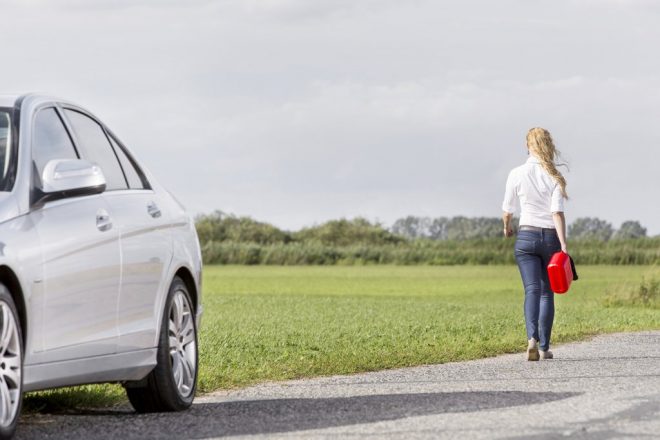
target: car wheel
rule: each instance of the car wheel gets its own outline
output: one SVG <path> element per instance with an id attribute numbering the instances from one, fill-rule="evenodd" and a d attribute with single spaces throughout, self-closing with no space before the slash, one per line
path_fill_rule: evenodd
<path id="1" fill-rule="evenodd" d="M 22 376 L 23 360 L 23 345 L 21 328 L 15 304 L 6 286 L 0 284 L 0 439 L 8 439 L 13 436 L 19 419 L 22 401 L 23 380 Z"/>
<path id="2" fill-rule="evenodd" d="M 195 314 L 187 287 L 181 279 L 177 277 L 172 282 L 165 305 L 159 340 L 156 366 L 145 380 L 136 385 L 126 384 L 127 397 L 136 411 L 141 413 L 152 412 L 177 411 L 186 409 L 191 405 L 195 395 L 198 369 L 197 336 L 197 330 L 195 320 Z"/>

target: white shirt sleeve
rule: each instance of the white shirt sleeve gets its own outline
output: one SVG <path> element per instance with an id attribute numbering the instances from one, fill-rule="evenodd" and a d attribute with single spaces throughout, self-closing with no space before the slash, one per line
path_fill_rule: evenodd
<path id="1" fill-rule="evenodd" d="M 505 191 L 504 200 L 502 204 L 502 211 L 513 214 L 516 211 L 518 203 L 518 197 L 516 189 L 514 172 L 512 170 L 507 179 L 506 187 Z"/>
<path id="2" fill-rule="evenodd" d="M 560 184 L 556 184 L 552 194 L 551 205 L 551 213 L 560 212 L 564 212 L 564 198 L 562 194 Z"/>

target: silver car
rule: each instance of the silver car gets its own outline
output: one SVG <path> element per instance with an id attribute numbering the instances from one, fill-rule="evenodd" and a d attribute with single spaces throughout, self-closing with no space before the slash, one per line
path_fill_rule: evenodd
<path id="1" fill-rule="evenodd" d="M 201 253 L 193 221 L 172 195 L 163 188 L 110 129 L 84 108 L 59 99 L 36 95 L 0 96 L 0 440 L 12 436 L 18 422 L 23 392 L 88 383 L 117 382 L 124 384 L 130 402 L 138 412 L 173 411 L 189 408 L 195 395 L 198 368 L 197 331 L 201 314 Z"/>

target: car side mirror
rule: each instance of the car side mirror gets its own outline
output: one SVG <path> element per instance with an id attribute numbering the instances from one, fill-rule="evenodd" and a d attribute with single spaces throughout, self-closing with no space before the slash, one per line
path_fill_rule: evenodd
<path id="1" fill-rule="evenodd" d="M 90 161 L 79 159 L 56 159 L 48 162 L 44 168 L 41 178 L 41 187 L 37 189 L 36 199 L 35 202 L 45 202 L 64 198 L 87 195 L 97 194 L 105 191 L 106 185 L 106 180 L 100 167 Z"/>

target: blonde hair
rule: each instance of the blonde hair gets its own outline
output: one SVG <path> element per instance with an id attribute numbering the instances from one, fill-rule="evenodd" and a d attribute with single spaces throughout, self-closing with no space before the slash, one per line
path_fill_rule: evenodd
<path id="1" fill-rule="evenodd" d="M 536 127 L 529 130 L 526 137 L 527 145 L 531 153 L 540 160 L 542 166 L 548 173 L 559 185 L 564 198 L 568 199 L 566 188 L 567 183 L 562 173 L 558 170 L 555 160 L 561 157 L 559 152 L 554 145 L 553 140 L 549 132 L 544 128 Z M 565 162 L 560 164 L 560 166 L 566 166 Z"/>

